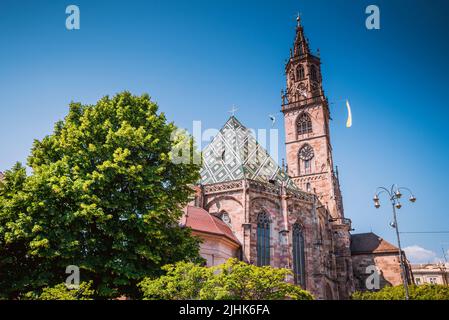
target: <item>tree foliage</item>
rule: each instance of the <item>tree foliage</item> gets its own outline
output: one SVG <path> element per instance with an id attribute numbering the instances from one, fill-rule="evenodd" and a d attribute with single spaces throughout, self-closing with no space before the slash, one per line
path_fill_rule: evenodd
<path id="1" fill-rule="evenodd" d="M 418 286 L 415 285 L 409 286 L 409 296 L 410 300 L 449 300 L 449 286 L 439 285 L 433 285 L 427 284 Z M 397 286 L 387 286 L 378 291 L 355 292 L 352 296 L 353 300 L 405 300 L 405 291 L 403 285 Z"/>
<path id="2" fill-rule="evenodd" d="M 198 261 L 198 240 L 191 235 L 189 230 L 180 228 L 178 222 L 182 214 L 182 209 L 192 192 L 189 186 L 199 179 L 199 165 L 192 162 L 173 162 L 171 150 L 192 144 L 192 139 L 186 135 L 174 134 L 177 130 L 173 123 L 167 123 L 164 113 L 157 113 L 158 107 L 147 95 L 134 96 L 125 91 L 111 98 L 105 97 L 93 105 L 71 104 L 69 112 L 65 119 L 56 123 L 53 133 L 34 143 L 28 162 L 33 174 L 27 176 L 25 168 L 18 164 L 5 173 L 5 179 L 0 185 L 0 298 L 19 298 L 24 292 L 33 291 L 40 292 L 41 288 L 56 285 L 65 281 L 65 268 L 69 265 L 79 265 L 82 281 L 93 281 L 93 288 L 98 296 L 103 298 L 114 297 L 124 294 L 131 297 L 136 295 L 136 284 L 147 276 L 157 276 L 161 271 L 161 266 L 184 259 Z"/>
<path id="3" fill-rule="evenodd" d="M 53 287 L 47 287 L 43 288 L 41 294 L 37 295 L 33 292 L 28 293 L 24 295 L 24 299 L 35 300 L 92 300 L 95 295 L 95 290 L 91 289 L 92 281 L 88 282 L 84 282 L 80 283 L 78 288 L 72 289 L 67 288 L 66 284 L 64 283 L 59 284 Z"/>
<path id="4" fill-rule="evenodd" d="M 190 262 L 181 262 L 162 267 L 167 273 L 159 278 L 148 278 L 141 282 L 139 286 L 145 299 L 180 300 L 278 300 L 284 299 L 305 300 L 313 299 L 311 294 L 297 286 L 285 281 L 287 275 L 291 274 L 291 270 L 274 268 L 269 266 L 260 267 L 244 263 L 235 259 L 229 259 L 226 263 L 212 268 L 200 266 Z"/>

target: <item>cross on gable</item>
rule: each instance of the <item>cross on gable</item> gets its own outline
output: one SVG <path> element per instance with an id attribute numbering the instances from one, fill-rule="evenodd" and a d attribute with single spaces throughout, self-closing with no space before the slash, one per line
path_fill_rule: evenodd
<path id="1" fill-rule="evenodd" d="M 230 113 L 231 113 L 232 116 L 235 116 L 235 112 L 238 111 L 238 108 L 237 108 L 233 105 L 231 109 L 232 110 L 227 111 Z"/>

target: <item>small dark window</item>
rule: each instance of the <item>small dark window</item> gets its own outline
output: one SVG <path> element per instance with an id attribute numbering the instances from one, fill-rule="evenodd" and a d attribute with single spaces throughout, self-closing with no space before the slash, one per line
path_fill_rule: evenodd
<path id="1" fill-rule="evenodd" d="M 307 192 L 311 192 L 311 185 L 312 184 L 308 183 L 306 185 L 306 190 Z"/>
<path id="2" fill-rule="evenodd" d="M 314 81 L 318 81 L 318 74 L 317 69 L 315 65 L 312 65 L 311 68 L 311 79 Z"/>
<path id="3" fill-rule="evenodd" d="M 304 53 L 304 48 L 302 44 L 303 43 L 299 43 L 297 47 L 298 49 L 298 53 L 299 55 L 303 55 Z"/>

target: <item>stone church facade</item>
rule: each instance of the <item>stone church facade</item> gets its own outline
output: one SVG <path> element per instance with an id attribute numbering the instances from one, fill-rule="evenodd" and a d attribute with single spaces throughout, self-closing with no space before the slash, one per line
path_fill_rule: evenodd
<path id="1" fill-rule="evenodd" d="M 232 256 L 249 263 L 261 266 L 267 265 L 291 269 L 293 276 L 288 280 L 297 284 L 309 291 L 318 299 L 348 299 L 354 290 L 367 290 L 366 282 L 371 274 L 369 270 L 374 266 L 380 276 L 380 288 L 386 285 L 400 285 L 402 281 L 398 249 L 373 233 L 351 235 L 351 220 L 345 217 L 338 173 L 333 163 L 329 124 L 330 120 L 329 104 L 323 89 L 320 56 L 311 52 L 302 26 L 298 17 L 294 44 L 285 67 L 286 89 L 281 93 L 285 128 L 286 165 L 279 166 L 258 142 L 253 135 L 235 116 L 231 116 L 211 142 L 203 151 L 203 164 L 201 172 L 201 182 L 195 188 L 195 197 L 185 209 L 182 225 L 192 228 L 194 234 L 202 239 L 200 252 L 210 266 L 222 263 Z M 414 276 L 407 267 L 406 277 L 410 284 Z"/>
<path id="2" fill-rule="evenodd" d="M 351 221 L 344 217 L 342 200 L 337 173 L 334 169 L 330 139 L 328 102 L 323 92 L 319 56 L 312 54 L 298 18 L 294 45 L 285 68 L 287 79 L 287 88 L 282 94 L 282 110 L 285 120 L 287 165 L 280 168 L 244 125 L 234 116 L 230 117 L 221 130 L 203 151 L 202 179 L 190 207 L 186 208 L 185 225 L 192 227 L 197 235 L 207 240 L 207 249 L 202 247 L 202 253 L 211 265 L 211 261 L 222 261 L 231 256 L 235 256 L 251 264 L 290 268 L 294 272 L 291 280 L 313 293 L 317 299 L 347 299 L 354 288 L 350 244 Z M 211 251 L 210 235 L 226 237 L 213 219 L 217 219 L 226 225 L 238 241 L 240 248 L 238 253 L 228 254 L 237 251 L 219 249 L 218 244 L 216 254 Z M 199 227 L 198 209 L 202 209 L 204 214 L 214 218 Z"/>

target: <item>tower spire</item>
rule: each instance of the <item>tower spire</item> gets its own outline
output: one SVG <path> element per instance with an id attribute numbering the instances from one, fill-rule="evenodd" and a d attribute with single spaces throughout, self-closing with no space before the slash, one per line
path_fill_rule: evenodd
<path id="1" fill-rule="evenodd" d="M 296 19 L 297 23 L 296 30 L 296 36 L 294 46 L 294 56 L 301 56 L 305 55 L 310 54 L 309 45 L 304 33 L 304 29 L 301 23 L 301 20 L 300 15 L 298 12 Z"/>
<path id="2" fill-rule="evenodd" d="M 300 103 L 309 101 L 311 98 L 325 100 L 324 96 L 324 92 L 322 88 L 321 74 L 320 65 L 321 67 L 320 57 L 311 53 L 309 46 L 309 42 L 305 35 L 303 26 L 302 25 L 299 13 L 296 19 L 297 23 L 296 30 L 296 35 L 293 47 L 290 52 L 290 58 L 286 64 L 285 69 L 287 77 L 287 89 L 282 97 L 284 106 L 288 105 L 293 108 L 295 103 Z"/>

